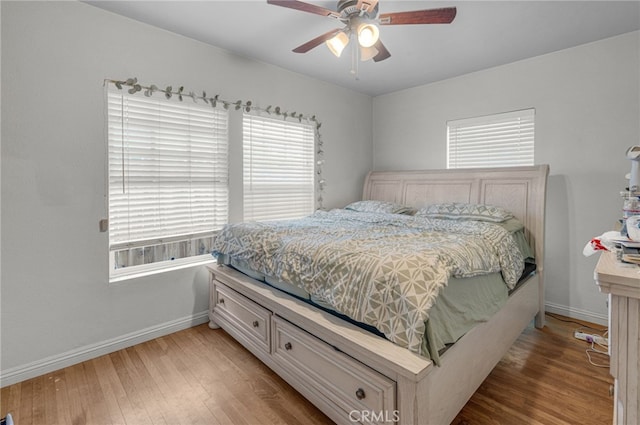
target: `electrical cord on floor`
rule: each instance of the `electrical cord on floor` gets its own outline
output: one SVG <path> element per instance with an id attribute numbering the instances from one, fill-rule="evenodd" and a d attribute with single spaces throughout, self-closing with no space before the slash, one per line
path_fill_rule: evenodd
<path id="1" fill-rule="evenodd" d="M 562 318 L 559 316 L 553 313 L 547 312 L 545 312 L 545 314 L 557 320 L 568 323 L 572 323 L 580 325 L 582 327 L 601 332 L 605 330 L 604 329 L 591 327 L 592 326 L 585 325 L 582 323 L 574 320 Z"/>
<path id="2" fill-rule="evenodd" d="M 603 364 L 594 362 L 592 357 L 592 353 L 606 356 L 608 360 L 609 356 L 608 347 L 608 330 L 607 330 L 601 335 L 594 334 L 594 336 L 598 336 L 607 343 L 605 344 L 598 342 L 595 338 L 590 340 L 591 347 L 587 348 L 585 351 L 588 360 L 591 365 L 598 367 L 609 368 L 611 363 Z M 578 328 L 575 332 L 582 332 L 583 328 Z M 582 325 L 585 327 L 594 330 L 594 328 Z M 602 348 L 605 350 L 598 349 L 598 347 Z"/>
<path id="3" fill-rule="evenodd" d="M 595 353 L 607 356 L 608 357 L 609 355 L 607 351 L 602 351 L 595 348 L 595 344 L 596 343 L 592 342 L 591 348 L 587 348 L 585 351 L 586 355 L 590 364 L 597 367 L 609 368 L 610 367 L 610 363 L 604 364 L 599 364 L 594 362 L 591 356 L 591 353 Z"/>
<path id="4" fill-rule="evenodd" d="M 592 358 L 592 353 L 609 357 L 608 346 L 591 339 L 591 340 L 586 342 L 591 343 L 591 347 L 587 348 L 585 351 L 588 360 L 591 365 L 597 367 L 610 368 L 610 363 L 602 364 L 594 362 Z M 577 332 L 582 332 L 583 327 L 592 331 L 605 332 L 601 335 L 593 334 L 599 336 L 608 341 L 606 335 L 608 335 L 608 330 L 592 327 L 580 322 L 562 317 L 550 312 L 545 312 L 545 314 L 556 320 L 567 323 L 573 323 L 581 326 L 574 331 Z M 596 347 L 600 347 L 605 349 L 605 351 L 600 350 Z"/>

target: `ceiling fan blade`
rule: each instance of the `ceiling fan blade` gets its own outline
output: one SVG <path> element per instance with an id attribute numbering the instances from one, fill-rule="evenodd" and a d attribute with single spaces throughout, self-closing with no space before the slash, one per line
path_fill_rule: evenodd
<path id="1" fill-rule="evenodd" d="M 379 62 L 388 58 L 391 56 L 390 52 L 388 51 L 381 41 L 382 40 L 378 40 L 374 45 L 374 47 L 378 50 L 378 54 L 376 54 L 373 58 L 374 62 Z"/>
<path id="2" fill-rule="evenodd" d="M 267 0 L 267 3 L 270 4 L 284 7 L 302 11 L 319 15 L 331 17 L 336 19 L 340 17 L 339 13 L 322 7 L 307 3 L 295 0 Z"/>
<path id="3" fill-rule="evenodd" d="M 455 7 L 445 8 L 400 12 L 380 14 L 379 20 L 381 25 L 423 24 L 447 24 L 452 22 L 456 15 L 457 11 Z"/>
<path id="4" fill-rule="evenodd" d="M 336 29 L 330 31 L 315 38 L 293 49 L 293 52 L 298 53 L 305 53 L 314 48 L 333 37 L 342 30 L 340 29 Z"/>
<path id="5" fill-rule="evenodd" d="M 372 14 L 378 2 L 378 0 L 358 0 L 357 7 L 358 10 L 363 10 L 367 12 L 368 14 Z"/>

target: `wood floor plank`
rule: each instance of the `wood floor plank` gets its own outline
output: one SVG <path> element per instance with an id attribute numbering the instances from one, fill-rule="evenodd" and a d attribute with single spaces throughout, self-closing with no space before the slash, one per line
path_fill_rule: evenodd
<path id="1" fill-rule="evenodd" d="M 236 407 L 240 406 L 241 418 L 249 424 L 256 423 L 276 423 L 268 408 L 259 398 L 245 396 L 252 391 L 250 383 L 254 378 L 256 367 L 262 364 L 253 356 L 235 357 L 230 363 L 224 385 L 227 393 L 221 396 L 227 398 L 223 405 L 233 406 L 233 410 L 229 412 L 232 416 L 238 414 Z M 200 346 L 200 341 L 196 338 L 192 338 L 190 334 L 178 333 L 171 336 L 177 341 L 185 357 L 193 364 L 204 370 L 210 369 L 210 364 L 219 362 L 219 355 L 211 358 L 202 354 L 204 346 Z M 209 383 L 214 376 L 204 375 L 200 377 L 202 384 L 209 388 L 216 388 L 221 385 L 207 385 L 207 378 Z M 253 412 L 260 412 L 260 417 L 256 417 Z M 212 398 L 220 399 L 220 396 Z M 241 362 L 237 365 L 235 361 Z"/>
<path id="2" fill-rule="evenodd" d="M 119 381 L 124 391 L 125 395 L 121 400 L 125 402 L 119 404 L 127 424 L 154 425 L 146 410 L 145 403 L 138 392 L 135 383 L 135 376 L 133 376 L 133 371 L 128 369 L 129 366 L 126 361 L 125 351 L 121 350 L 109 355 Z"/>
<path id="3" fill-rule="evenodd" d="M 26 422 L 27 423 L 33 423 L 32 409 L 33 403 L 33 386 L 35 378 L 34 379 L 27 381 L 21 386 L 20 401 L 17 418 L 21 421 L 20 423 Z"/>
<path id="4" fill-rule="evenodd" d="M 278 423 L 278 419 L 271 414 L 269 406 L 261 402 L 259 398 L 244 396 L 252 391 L 250 384 L 254 374 L 255 368 L 258 364 L 263 366 L 255 357 L 242 355 L 234 360 L 243 359 L 241 365 L 235 364 L 234 361 L 220 362 L 220 358 L 230 358 L 217 352 L 211 352 L 205 349 L 207 343 L 195 334 L 178 333 L 172 335 L 182 350 L 186 359 L 204 370 L 212 370 L 212 365 L 223 366 L 216 373 L 203 375 L 199 378 L 204 388 L 208 388 L 211 395 L 210 404 L 211 408 L 219 413 L 221 409 L 230 421 L 247 421 L 247 423 Z M 245 405 L 239 410 L 245 414 L 238 414 L 236 406 Z M 224 383 L 218 382 L 220 376 L 226 376 Z M 255 411 L 260 411 L 260 418 L 253 415 Z M 217 393 L 217 388 L 224 388 L 223 393 Z M 245 360 L 249 358 L 253 359 L 248 364 Z M 222 402 L 221 404 L 214 401 Z"/>
<path id="5" fill-rule="evenodd" d="M 174 395 L 184 390 L 184 388 L 169 385 L 167 377 L 168 373 L 163 366 L 162 361 L 160 357 L 149 357 L 148 350 L 152 350 L 159 344 L 146 344 L 146 350 L 139 350 L 138 355 L 148 372 L 151 381 L 146 385 L 156 385 L 158 393 L 157 396 L 161 405 L 163 418 L 168 423 L 178 423 L 183 414 L 181 411 L 181 400 Z M 159 355 L 164 357 L 164 354 Z"/>
<path id="6" fill-rule="evenodd" d="M 10 407 L 8 401 L 10 396 L 11 390 L 11 386 L 7 386 L 0 389 L 0 400 L 4 400 L 8 402 L 4 403 L 0 403 L 0 418 L 4 418 L 10 410 L 9 411 Z"/>
<path id="7" fill-rule="evenodd" d="M 46 413 L 45 411 L 46 407 L 45 402 L 45 379 L 44 375 L 34 379 L 33 382 L 33 391 L 32 414 L 32 421 L 35 423 L 45 423 L 45 418 Z"/>
<path id="8" fill-rule="evenodd" d="M 272 379 L 273 373 L 269 368 L 252 355 L 246 356 L 247 352 L 241 345 L 222 330 L 219 329 L 214 331 L 207 331 L 206 334 L 210 336 L 214 333 L 217 333 L 216 340 L 225 340 L 226 344 L 216 344 L 220 351 L 219 355 L 223 356 L 230 359 L 230 369 L 236 367 L 247 372 L 251 372 L 249 376 L 262 376 L 273 387 L 274 391 L 277 395 L 276 402 L 269 402 L 269 408 L 273 411 L 277 411 L 279 416 L 287 421 L 285 423 L 294 424 L 299 422 L 300 418 L 304 418 L 301 423 L 307 424 L 324 423 L 328 419 L 314 407 L 287 383 L 281 379 L 275 380 Z M 240 352 L 243 356 L 237 356 Z"/>
<path id="9" fill-rule="evenodd" d="M 43 392 L 44 402 L 45 418 L 56 418 L 56 421 L 50 425 L 57 425 L 58 421 L 58 413 L 56 397 L 56 385 L 54 377 L 51 375 L 45 376 L 45 386 Z"/>
<path id="10" fill-rule="evenodd" d="M 195 377 L 191 375 L 185 378 L 172 361 L 167 352 L 157 350 L 157 344 L 149 342 L 135 347 L 135 351 L 147 370 L 146 378 L 150 385 L 155 386 L 157 390 L 155 395 L 161 402 L 162 406 L 156 407 L 162 411 L 166 422 L 170 424 L 185 421 L 196 424 L 203 423 L 213 423 L 214 418 L 203 403 L 207 396 L 193 381 Z M 187 410 L 183 409 L 184 405 L 192 407 Z M 160 352 L 160 357 L 155 356 Z"/>
<path id="11" fill-rule="evenodd" d="M 17 384 L 18 385 L 14 385 L 2 388 L 2 398 L 0 398 L 0 411 L 2 411 L 2 417 L 4 417 L 10 412 L 14 417 L 18 414 L 20 407 L 21 389 L 21 385 Z"/>
<path id="12" fill-rule="evenodd" d="M 188 357 L 181 346 L 181 342 L 172 337 L 175 335 L 171 335 L 165 338 L 166 346 L 166 353 L 163 359 L 163 366 L 166 371 L 166 375 L 172 387 L 183 388 L 183 392 L 189 396 L 188 403 L 198 407 L 191 412 L 187 412 L 189 423 L 218 423 L 221 415 L 210 410 L 208 402 L 211 396 L 203 384 L 203 380 L 210 376 L 220 376 L 216 371 L 217 367 L 203 367 L 197 357 Z"/>
<path id="13" fill-rule="evenodd" d="M 65 378 L 67 382 L 67 387 L 70 410 L 71 423 L 75 425 L 83 425 L 89 423 L 98 423 L 98 421 L 103 419 L 100 405 L 92 405 L 88 397 L 89 385 L 85 373 L 85 363 L 81 363 L 70 367 L 66 369 Z"/>
<path id="14" fill-rule="evenodd" d="M 162 393 L 158 389 L 153 378 L 142 361 L 138 353 L 138 347 L 131 347 L 123 350 L 123 356 L 129 372 L 133 381 L 133 386 L 140 399 L 144 401 L 144 407 L 151 421 L 155 425 L 168 425 L 165 415 L 169 412 L 165 412 Z"/>
<path id="15" fill-rule="evenodd" d="M 86 383 L 84 396 L 87 404 L 88 416 L 88 423 L 94 422 L 107 425 L 112 425 L 113 424 L 111 412 L 107 404 L 105 396 L 102 390 L 94 362 L 89 361 L 83 363 L 84 371 L 83 369 L 84 380 Z"/>
<path id="16" fill-rule="evenodd" d="M 71 424 L 72 422 L 70 409 L 69 395 L 67 388 L 67 383 L 65 378 L 67 369 L 64 369 L 53 372 L 51 375 L 53 379 L 56 392 L 55 403 L 56 403 L 57 417 L 53 418 L 47 418 L 51 423 L 63 425 L 64 424 Z"/>
<path id="17" fill-rule="evenodd" d="M 109 356 L 101 356 L 91 361 L 96 371 L 97 384 L 99 385 L 102 397 L 109 413 L 110 420 L 113 425 L 125 425 L 126 421 L 120 408 L 119 398 L 127 398 L 124 391 L 116 377 L 114 368 Z"/>
<path id="18" fill-rule="evenodd" d="M 203 325 L 159 338 L 36 378 L 3 388 L 0 393 L 0 413 L 12 413 L 16 425 L 165 425 L 327 425 L 333 422 L 225 332 Z M 611 422 L 613 405 L 608 393 L 612 380 L 607 369 L 590 366 L 584 351 L 589 345 L 573 338 L 573 331 L 586 323 L 573 323 L 548 316 L 546 329 L 527 328 L 454 420 L 453 425 L 503 425 L 517 424 L 540 425 L 606 424 Z"/>

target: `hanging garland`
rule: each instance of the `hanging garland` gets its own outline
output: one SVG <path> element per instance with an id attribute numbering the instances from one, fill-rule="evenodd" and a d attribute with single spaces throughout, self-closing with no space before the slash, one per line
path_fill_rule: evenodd
<path id="1" fill-rule="evenodd" d="M 170 100 L 175 95 L 180 102 L 187 98 L 191 98 L 195 104 L 199 100 L 215 108 L 220 104 L 223 108 L 227 110 L 233 106 L 236 111 L 242 109 L 247 112 L 254 110 L 258 110 L 266 113 L 270 115 L 274 114 L 285 119 L 290 118 L 297 119 L 301 122 L 304 120 L 315 123 L 316 130 L 320 128 L 321 124 L 314 115 L 310 117 L 301 113 L 293 112 L 285 112 L 279 106 L 275 106 L 270 105 L 265 108 L 255 107 L 251 101 L 246 101 L 238 100 L 234 102 L 222 99 L 218 94 L 209 98 L 204 90 L 200 96 L 193 91 L 185 92 L 182 85 L 175 91 L 172 86 L 167 86 L 164 90 L 155 85 L 145 86 L 139 84 L 136 77 L 121 81 L 107 79 L 106 82 L 113 83 L 120 91 L 126 86 L 131 87 L 127 90 L 130 95 L 141 91 L 145 96 L 150 97 L 156 92 L 164 93 L 165 97 Z"/>
<path id="2" fill-rule="evenodd" d="M 323 141 L 320 133 L 321 123 L 315 115 L 307 116 L 301 113 L 283 111 L 281 107 L 270 105 L 265 108 L 254 106 L 250 100 L 246 101 L 238 100 L 234 102 L 219 98 L 221 95 L 209 96 L 203 90 L 201 96 L 192 91 L 186 92 L 182 85 L 175 91 L 172 86 L 167 86 L 164 90 L 153 84 L 148 86 L 141 85 L 135 77 L 124 80 L 116 80 L 106 79 L 104 83 L 113 83 L 120 91 L 129 86 L 127 92 L 132 95 L 141 92 L 147 97 L 151 97 L 155 92 L 164 93 L 165 99 L 170 99 L 175 96 L 181 103 L 186 98 L 190 98 L 195 103 L 201 101 L 215 108 L 220 105 L 226 110 L 232 108 L 237 111 L 241 109 L 248 113 L 254 110 L 286 119 L 296 119 L 300 122 L 305 121 L 309 123 L 313 123 L 316 142 L 316 162 L 315 166 L 316 182 L 316 209 L 323 209 L 323 193 L 326 183 L 322 176 L 322 170 L 324 163 L 324 158 Z"/>

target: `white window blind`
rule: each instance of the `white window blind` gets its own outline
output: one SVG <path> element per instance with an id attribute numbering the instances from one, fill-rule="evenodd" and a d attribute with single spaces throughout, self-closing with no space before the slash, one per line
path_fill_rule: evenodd
<path id="1" fill-rule="evenodd" d="M 206 253 L 208 240 L 228 219 L 228 159 L 227 112 L 204 105 L 109 91 L 107 95 L 108 129 L 109 240 L 114 269 L 197 255 Z"/>
<path id="2" fill-rule="evenodd" d="M 535 109 L 523 110 L 486 116 L 451 121 L 447 121 L 447 168 L 501 167 L 506 166 L 534 165 L 534 127 Z"/>
<path id="3" fill-rule="evenodd" d="M 243 119 L 243 204 L 244 220 L 271 220 L 297 218 L 312 214 L 315 208 L 314 198 L 315 154 L 315 133 L 312 125 L 262 117 L 245 113 Z"/>

